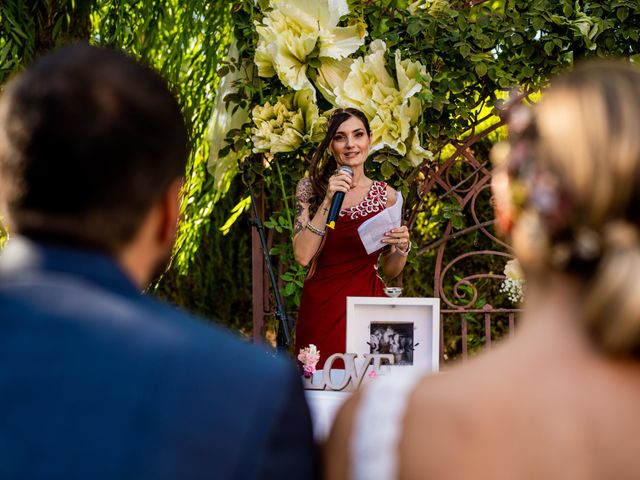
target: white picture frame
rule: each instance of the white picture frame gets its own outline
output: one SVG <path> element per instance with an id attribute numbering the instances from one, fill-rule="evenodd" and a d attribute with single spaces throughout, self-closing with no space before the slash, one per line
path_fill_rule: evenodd
<path id="1" fill-rule="evenodd" d="M 396 361 L 394 365 L 384 368 L 383 374 L 390 373 L 397 369 L 416 368 L 434 373 L 439 371 L 440 345 L 440 304 L 438 298 L 407 297 L 394 298 L 380 297 L 347 297 L 347 318 L 346 349 L 347 353 L 356 353 L 360 357 L 367 353 L 393 353 Z"/>

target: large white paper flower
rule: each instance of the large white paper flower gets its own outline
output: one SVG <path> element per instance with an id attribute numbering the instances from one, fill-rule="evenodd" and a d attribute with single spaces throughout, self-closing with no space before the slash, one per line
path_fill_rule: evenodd
<path id="1" fill-rule="evenodd" d="M 432 152 L 424 148 L 420 145 L 419 132 L 417 126 L 412 129 L 409 135 L 408 141 L 406 142 L 407 148 L 407 157 L 413 167 L 416 167 L 420 165 L 424 162 L 433 160 L 433 156 Z"/>
<path id="2" fill-rule="evenodd" d="M 426 159 L 431 158 L 430 153 L 421 147 L 415 133 L 410 139 L 410 134 L 422 111 L 422 102 L 414 96 L 428 87 L 430 77 L 421 63 L 402 59 L 399 50 L 395 55 L 396 79 L 387 71 L 385 58 L 386 44 L 380 39 L 371 43 L 368 55 L 352 61 L 348 74 L 340 81 L 340 71 L 336 68 L 333 72 L 336 78 L 333 82 L 334 104 L 339 107 L 352 107 L 363 111 L 370 121 L 372 133 L 372 152 L 387 147 L 404 156 L 410 154 L 410 161 L 415 165 L 419 158 Z"/>
<path id="3" fill-rule="evenodd" d="M 318 58 L 320 63 L 328 59 L 340 60 L 355 52 L 364 42 L 366 31 L 362 24 L 343 27 L 337 27 L 340 18 L 349 12 L 346 0 L 274 0 L 260 23 L 256 23 L 256 30 L 259 36 L 255 57 L 255 61 L 260 76 L 269 77 L 277 74 L 284 85 L 296 90 L 308 88 L 316 92 L 307 75 L 308 62 L 313 58 Z"/>
<path id="4" fill-rule="evenodd" d="M 349 58 L 340 60 L 328 59 L 324 59 L 320 67 L 318 68 L 314 82 L 316 86 L 325 99 L 334 105 L 336 102 L 336 96 L 334 92 L 337 87 L 343 83 L 349 74 L 353 60 Z"/>
<path id="5" fill-rule="evenodd" d="M 323 137 L 327 118 L 319 116 L 318 108 L 313 100 L 313 92 L 307 89 L 280 97 L 273 106 L 268 101 L 265 105 L 254 107 L 252 114 L 254 126 L 252 130 L 252 138 L 254 146 L 254 152 L 269 152 L 273 154 L 293 151 L 299 148 L 302 143 L 306 141 L 317 142 Z"/>

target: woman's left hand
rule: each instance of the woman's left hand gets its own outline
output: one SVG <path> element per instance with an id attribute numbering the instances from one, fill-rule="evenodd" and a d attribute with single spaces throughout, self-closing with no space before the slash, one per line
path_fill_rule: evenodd
<path id="1" fill-rule="evenodd" d="M 408 227 L 406 226 L 400 226 L 389 231 L 385 233 L 385 236 L 382 240 L 382 242 L 391 245 L 393 245 L 403 251 L 407 250 L 409 246 L 410 237 Z"/>

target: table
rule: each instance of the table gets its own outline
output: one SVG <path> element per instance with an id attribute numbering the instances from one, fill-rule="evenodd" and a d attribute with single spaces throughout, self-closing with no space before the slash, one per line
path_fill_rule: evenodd
<path id="1" fill-rule="evenodd" d="M 322 390 L 305 390 L 305 396 L 310 409 L 313 426 L 314 437 L 319 444 L 324 441 L 328 436 L 334 419 L 337 413 L 339 408 L 343 403 L 353 392 L 332 391 Z"/>

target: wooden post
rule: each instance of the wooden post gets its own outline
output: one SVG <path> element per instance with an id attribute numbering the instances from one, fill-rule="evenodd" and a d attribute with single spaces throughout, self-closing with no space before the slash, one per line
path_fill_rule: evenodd
<path id="1" fill-rule="evenodd" d="M 259 234 L 256 227 L 252 226 L 251 230 L 252 246 L 252 295 L 253 321 L 252 338 L 254 343 L 262 343 L 264 340 L 264 317 L 265 305 L 264 301 L 265 275 L 265 264 Z M 257 208 L 258 214 L 262 217 L 264 209 L 262 192 L 261 191 L 256 195 Z"/>

